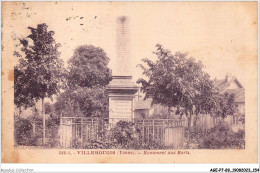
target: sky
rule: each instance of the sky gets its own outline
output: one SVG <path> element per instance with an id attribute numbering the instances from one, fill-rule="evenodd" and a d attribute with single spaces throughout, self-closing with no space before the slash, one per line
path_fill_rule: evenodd
<path id="1" fill-rule="evenodd" d="M 28 26 L 35 27 L 41 23 L 45 23 L 49 26 L 49 30 L 55 31 L 54 37 L 57 43 L 61 43 L 62 47 L 59 49 L 61 53 L 61 57 L 66 63 L 73 54 L 73 52 L 77 46 L 88 44 L 103 48 L 110 59 L 109 67 L 114 71 L 116 58 L 116 18 L 123 15 L 128 17 L 129 21 L 129 25 L 131 50 L 129 67 L 133 76 L 133 80 L 137 80 L 142 75 L 142 70 L 135 65 L 142 63 L 142 58 L 148 58 L 154 61 L 156 57 L 152 52 L 156 50 L 154 46 L 158 43 L 162 45 L 173 52 L 179 51 L 186 52 L 197 60 L 201 60 L 205 66 L 204 70 L 210 74 L 211 78 L 223 79 L 227 73 L 234 74 L 243 85 L 245 76 L 244 72 L 249 63 L 254 63 L 257 58 L 257 3 L 251 2 L 3 2 L 2 23 L 3 44 L 10 43 L 5 49 L 11 57 L 13 51 L 17 49 L 18 38 L 30 35 Z M 17 63 L 17 58 L 12 57 L 9 61 L 13 64 Z"/>

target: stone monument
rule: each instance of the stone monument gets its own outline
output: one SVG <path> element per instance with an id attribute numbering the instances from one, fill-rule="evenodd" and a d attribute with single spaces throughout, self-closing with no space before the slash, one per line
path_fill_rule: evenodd
<path id="1" fill-rule="evenodd" d="M 138 88 L 132 80 L 132 77 L 130 73 L 130 52 L 129 19 L 125 16 L 121 16 L 117 18 L 116 29 L 116 65 L 114 71 L 112 71 L 112 80 L 109 84 L 107 88 L 109 95 L 109 121 L 114 124 L 120 120 L 130 121 L 134 119 L 134 101 L 135 93 L 137 92 Z"/>

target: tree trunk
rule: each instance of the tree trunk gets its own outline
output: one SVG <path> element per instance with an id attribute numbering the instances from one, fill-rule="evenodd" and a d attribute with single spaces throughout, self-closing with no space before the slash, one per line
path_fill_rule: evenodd
<path id="1" fill-rule="evenodd" d="M 69 102 L 69 113 L 72 114 L 72 110 L 73 112 L 72 107 L 70 97 L 67 99 L 69 99 L 68 104 Z M 71 114 L 70 116 L 72 116 Z"/>
<path id="2" fill-rule="evenodd" d="M 188 134 L 189 138 L 189 141 L 191 141 L 193 137 L 192 130 L 191 131 L 192 117 L 192 113 L 188 111 L 187 113 L 188 117 L 187 116 L 188 120 L 188 128 L 189 136 Z"/>
<path id="3" fill-rule="evenodd" d="M 167 119 L 169 119 L 171 111 L 171 107 L 169 106 L 168 105 L 168 110 Z"/>
<path id="4" fill-rule="evenodd" d="M 34 119 L 32 123 L 33 133 L 33 137 L 37 136 L 36 135 L 36 124 Z"/>
<path id="5" fill-rule="evenodd" d="M 44 96 L 42 99 L 42 110 L 43 124 L 43 136 L 42 145 L 46 144 L 45 143 L 45 137 L 46 139 L 45 134 L 45 117 L 44 104 Z"/>
<path id="6" fill-rule="evenodd" d="M 37 136 L 36 135 L 36 124 L 35 120 L 36 116 L 36 105 L 34 105 L 34 115 L 32 124 L 33 130 L 33 137 Z"/>
<path id="7" fill-rule="evenodd" d="M 21 112 L 21 107 L 19 107 L 19 109 L 18 120 L 20 118 L 21 114 L 22 110 Z"/>
<path id="8" fill-rule="evenodd" d="M 190 132 L 191 122 L 191 114 L 187 117 L 188 119 L 188 129 Z"/>
<path id="9" fill-rule="evenodd" d="M 194 121 L 193 123 L 194 127 L 197 126 L 198 116 L 198 114 L 195 114 Z"/>

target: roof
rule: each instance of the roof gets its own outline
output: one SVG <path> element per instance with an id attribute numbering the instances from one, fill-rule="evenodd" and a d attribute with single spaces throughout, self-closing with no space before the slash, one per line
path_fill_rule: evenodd
<path id="1" fill-rule="evenodd" d="M 240 103 L 244 103 L 245 101 L 245 89 L 243 88 L 239 89 L 228 89 L 224 92 L 227 93 L 233 93 L 235 96 L 235 102 Z"/>
<path id="2" fill-rule="evenodd" d="M 228 80 L 227 81 L 227 77 L 226 75 L 226 79 L 216 80 L 213 81 L 215 86 L 219 91 L 221 93 L 233 93 L 235 96 L 235 102 L 240 103 L 244 103 L 245 101 L 245 90 L 241 84 L 237 79 L 236 77 L 229 77 L 232 79 Z M 234 82 L 237 86 L 239 88 L 233 89 L 229 89 L 230 85 Z"/>
<path id="3" fill-rule="evenodd" d="M 225 90 L 229 85 L 225 80 L 226 79 L 221 79 L 223 80 L 214 80 L 214 85 L 220 92 Z"/>
<path id="4" fill-rule="evenodd" d="M 243 87 L 239 81 L 238 82 L 237 78 L 233 77 L 232 79 L 228 81 L 225 79 L 218 80 L 214 80 L 213 83 L 218 90 L 220 91 L 218 92 L 223 92 L 228 89 L 228 88 L 232 82 L 235 82 L 237 84 L 238 88 L 243 88 Z"/>
<path id="5" fill-rule="evenodd" d="M 151 108 L 152 98 L 149 98 L 145 100 L 139 100 L 135 102 L 135 110 L 146 109 L 150 109 Z"/>

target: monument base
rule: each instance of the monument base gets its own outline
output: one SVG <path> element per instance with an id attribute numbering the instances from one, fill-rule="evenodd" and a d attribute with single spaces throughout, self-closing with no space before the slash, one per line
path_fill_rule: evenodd
<path id="1" fill-rule="evenodd" d="M 107 88 L 107 90 L 109 94 L 109 122 L 113 124 L 115 124 L 119 121 L 121 120 L 126 121 L 132 121 L 134 118 L 134 102 L 135 94 L 138 90 L 138 88 L 132 80 L 132 76 L 113 76 L 112 79 Z"/>

